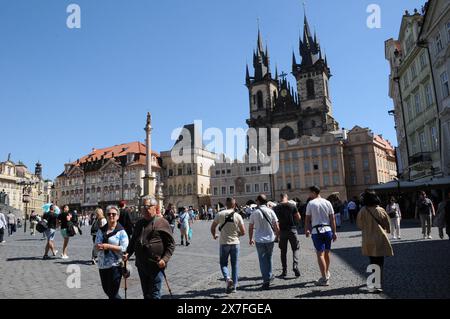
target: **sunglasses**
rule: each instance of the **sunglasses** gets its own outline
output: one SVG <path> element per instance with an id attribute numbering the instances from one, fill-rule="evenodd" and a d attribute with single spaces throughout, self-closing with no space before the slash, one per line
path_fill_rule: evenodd
<path id="1" fill-rule="evenodd" d="M 107 213 L 107 216 L 115 216 L 118 214 L 114 213 Z"/>

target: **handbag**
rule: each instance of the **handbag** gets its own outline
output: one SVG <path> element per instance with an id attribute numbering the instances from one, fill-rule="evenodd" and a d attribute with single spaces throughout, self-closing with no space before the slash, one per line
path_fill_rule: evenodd
<path id="1" fill-rule="evenodd" d="M 76 228 L 73 223 L 69 222 L 66 231 L 68 237 L 72 237 L 76 234 L 76 230 L 75 230 Z"/>
<path id="2" fill-rule="evenodd" d="M 43 219 L 44 220 L 39 221 L 36 226 L 36 230 L 40 233 L 44 233 L 48 228 L 48 225 L 47 220 Z"/>
<path id="3" fill-rule="evenodd" d="M 189 228 L 188 235 L 188 239 L 191 240 L 192 238 L 192 233 L 193 235 L 192 230 L 192 228 Z"/>

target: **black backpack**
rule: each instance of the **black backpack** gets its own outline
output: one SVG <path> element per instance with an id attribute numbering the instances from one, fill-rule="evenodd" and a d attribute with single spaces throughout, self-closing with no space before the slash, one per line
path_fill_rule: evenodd
<path id="1" fill-rule="evenodd" d="M 94 236 L 96 235 L 99 229 L 99 221 L 97 218 L 93 223 L 91 227 L 91 235 Z"/>
<path id="2" fill-rule="evenodd" d="M 36 229 L 39 233 L 43 233 L 48 229 L 48 225 L 47 220 L 44 219 L 42 220 L 41 221 L 37 223 L 36 228 Z"/>

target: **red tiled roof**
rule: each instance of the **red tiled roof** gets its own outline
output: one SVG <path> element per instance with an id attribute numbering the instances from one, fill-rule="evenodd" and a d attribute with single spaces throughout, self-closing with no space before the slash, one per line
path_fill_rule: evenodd
<path id="1" fill-rule="evenodd" d="M 71 164 L 78 166 L 83 163 L 85 163 L 92 159 L 99 159 L 103 156 L 104 159 L 109 159 L 113 157 L 124 156 L 128 153 L 142 154 L 145 156 L 140 157 L 139 162 L 145 163 L 146 146 L 140 142 L 130 142 L 132 143 L 127 143 L 100 149 L 94 149 L 88 154 L 84 156 Z M 158 152 L 152 151 L 152 155 L 159 156 Z"/>

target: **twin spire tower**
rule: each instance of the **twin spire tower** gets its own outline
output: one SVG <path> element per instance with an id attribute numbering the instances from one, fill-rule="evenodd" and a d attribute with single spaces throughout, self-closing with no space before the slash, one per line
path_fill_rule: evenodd
<path id="1" fill-rule="evenodd" d="M 278 69 L 272 75 L 268 47 L 263 44 L 261 33 L 258 26 L 257 46 L 253 53 L 253 76 L 246 65 L 246 85 L 249 91 L 250 117 L 246 122 L 251 128 L 269 128 L 276 127 L 280 128 L 280 139 L 291 140 L 305 135 L 312 136 L 320 136 L 326 132 L 338 130 L 339 126 L 332 114 L 332 106 L 329 89 L 329 81 L 331 74 L 326 57 L 324 57 L 316 34 L 312 35 L 306 15 L 304 17 L 303 38 L 299 38 L 299 52 L 301 60 L 299 64 L 294 51 L 292 55 L 292 74 L 296 80 L 296 87 L 291 86 L 286 78 L 287 74 L 278 75 Z"/>

